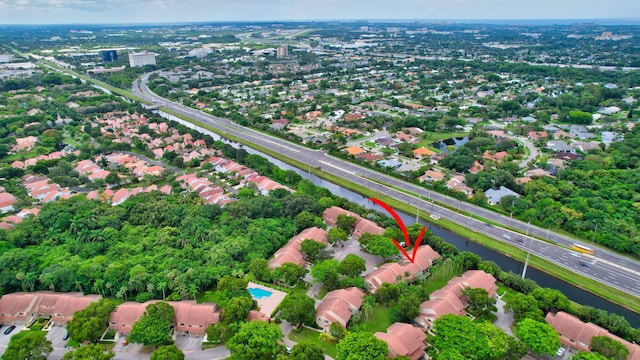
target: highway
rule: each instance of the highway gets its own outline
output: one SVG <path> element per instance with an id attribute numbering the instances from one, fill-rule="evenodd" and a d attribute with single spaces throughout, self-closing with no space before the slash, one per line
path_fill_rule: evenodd
<path id="1" fill-rule="evenodd" d="M 422 211 L 445 218 L 456 223 L 461 224 L 471 230 L 524 249 L 530 248 L 531 253 L 548 261 L 622 291 L 633 296 L 640 297 L 640 262 L 600 248 L 595 249 L 595 256 L 582 255 L 566 248 L 577 241 L 542 228 L 519 221 L 484 208 L 436 193 L 427 189 L 327 155 L 323 151 L 309 149 L 231 122 L 173 102 L 153 94 L 146 85 L 148 74 L 142 77 L 138 88 L 132 89 L 136 95 L 159 106 L 217 128 L 223 135 L 227 133 L 243 139 L 248 143 L 258 145 L 314 167 L 319 167 L 323 170 L 343 179 L 360 185 L 418 208 Z M 437 205 L 427 199 L 433 199 L 452 208 L 480 217 L 538 238 L 549 240 L 547 242 L 495 226 Z M 399 188 L 407 190 L 415 195 L 395 190 Z M 581 243 L 586 246 L 593 247 L 589 244 Z"/>

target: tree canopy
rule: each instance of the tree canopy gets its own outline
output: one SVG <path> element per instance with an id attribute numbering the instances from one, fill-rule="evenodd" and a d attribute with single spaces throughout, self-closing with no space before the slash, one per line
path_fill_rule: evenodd
<path id="1" fill-rule="evenodd" d="M 89 341 L 96 344 L 108 326 L 108 322 L 110 315 L 116 307 L 114 301 L 104 298 L 96 302 L 92 302 L 83 310 L 74 313 L 72 320 L 67 323 L 66 327 L 70 337 L 78 342 Z"/>
<path id="2" fill-rule="evenodd" d="M 226 346 L 231 351 L 231 360 L 262 359 L 275 359 L 276 356 L 283 351 L 283 347 L 279 343 L 283 336 L 279 325 L 258 321 L 254 321 L 241 324 L 236 334 L 227 341 Z"/>
<path id="3" fill-rule="evenodd" d="M 383 341 L 375 337 L 372 333 L 364 332 L 353 332 L 346 335 L 337 345 L 337 360 L 359 360 L 363 359 L 372 360 L 383 360 L 387 359 L 387 344 Z"/>
<path id="4" fill-rule="evenodd" d="M 88 344 L 90 345 L 82 346 L 63 355 L 62 360 L 108 360 L 112 359 L 115 355 L 111 350 L 105 351 L 105 349 L 102 345 L 94 344 Z"/>
<path id="5" fill-rule="evenodd" d="M 53 351 L 52 343 L 46 339 L 46 333 L 41 331 L 21 331 L 11 337 L 8 345 L 2 357 L 3 360 L 46 360 L 47 356 Z"/>
<path id="6" fill-rule="evenodd" d="M 295 325 L 301 323 L 308 325 L 313 325 L 315 322 L 316 309 L 315 311 L 315 300 L 304 294 L 291 294 L 286 296 L 280 305 L 281 311 L 281 317 L 286 320 Z"/>
<path id="7" fill-rule="evenodd" d="M 553 327 L 546 323 L 534 320 L 529 318 L 526 318 L 517 323 L 515 333 L 522 341 L 528 345 L 534 353 L 541 355 L 545 353 L 550 354 L 554 354 L 556 350 L 560 347 L 560 337 Z"/>
<path id="8" fill-rule="evenodd" d="M 129 341 L 142 344 L 155 346 L 164 345 L 170 342 L 171 338 L 169 333 L 175 317 L 175 312 L 172 306 L 165 302 L 156 302 L 148 305 L 145 312 L 133 326 L 129 337 Z"/>
<path id="9" fill-rule="evenodd" d="M 174 345 L 169 345 L 165 346 L 161 346 L 156 349 L 151 355 L 150 360 L 184 360 L 185 356 L 183 352 L 178 348 Z"/>

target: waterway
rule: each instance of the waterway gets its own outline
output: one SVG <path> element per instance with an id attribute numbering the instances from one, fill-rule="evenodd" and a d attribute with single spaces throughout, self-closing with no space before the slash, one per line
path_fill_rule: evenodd
<path id="1" fill-rule="evenodd" d="M 570 299 L 581 304 L 603 309 L 609 312 L 618 314 L 626 318 L 632 326 L 636 328 L 640 327 L 640 315 L 556 278 L 536 269 L 529 267 L 526 273 L 526 277 L 535 281 L 541 286 L 560 290 Z M 447 242 L 455 246 L 461 251 L 467 251 L 477 254 L 484 260 L 490 260 L 496 262 L 503 270 L 521 274 L 523 270 L 523 263 L 473 242 L 451 232 L 426 222 L 420 221 L 436 235 L 442 238 Z M 311 181 L 316 185 L 326 188 L 336 195 L 368 208 L 384 212 L 380 207 L 361 195 L 318 177 L 305 171 L 292 166 L 270 156 L 245 146 L 242 147 L 249 153 L 259 155 L 266 158 L 275 165 L 283 169 L 292 170 Z M 215 139 L 224 141 L 237 147 L 242 145 L 229 141 L 208 130 L 190 123 L 160 111 L 162 117 L 179 122 L 200 132 L 210 135 Z M 406 224 L 414 224 L 416 215 L 411 216 L 400 212 L 398 213 Z"/>

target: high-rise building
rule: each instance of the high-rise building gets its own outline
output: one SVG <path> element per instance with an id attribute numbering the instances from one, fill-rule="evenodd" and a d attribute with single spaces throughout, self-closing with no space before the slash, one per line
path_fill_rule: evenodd
<path id="1" fill-rule="evenodd" d="M 277 48 L 277 56 L 278 58 L 287 57 L 288 55 L 288 47 L 285 45 L 283 45 Z"/>
<path id="2" fill-rule="evenodd" d="M 115 50 L 103 50 L 102 52 L 101 50 L 102 60 L 104 62 L 113 62 L 118 60 L 117 51 Z"/>
<path id="3" fill-rule="evenodd" d="M 129 62 L 131 67 L 141 67 L 147 65 L 156 65 L 156 54 L 147 52 L 133 53 L 129 53 Z"/>

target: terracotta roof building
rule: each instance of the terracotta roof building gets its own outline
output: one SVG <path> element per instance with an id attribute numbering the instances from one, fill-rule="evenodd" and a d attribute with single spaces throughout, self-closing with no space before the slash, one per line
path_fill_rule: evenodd
<path id="1" fill-rule="evenodd" d="M 303 255 L 300 251 L 302 242 L 307 239 L 309 239 L 327 245 L 327 232 L 323 229 L 315 227 L 311 227 L 304 230 L 299 234 L 295 236 L 283 247 L 274 253 L 274 258 L 269 261 L 269 269 L 273 269 L 279 267 L 288 262 L 303 266 L 305 263 Z"/>
<path id="2" fill-rule="evenodd" d="M 496 280 L 492 275 L 480 270 L 469 270 L 460 277 L 453 278 L 442 288 L 433 292 L 428 300 L 424 302 L 420 305 L 420 313 L 415 320 L 417 324 L 426 329 L 430 328 L 433 322 L 440 317 L 447 314 L 463 315 L 468 300 L 461 292 L 467 288 L 481 288 L 487 290 L 489 298 L 495 296 L 497 289 Z"/>
<path id="3" fill-rule="evenodd" d="M 571 347 L 578 350 L 590 351 L 590 346 L 591 338 L 595 336 L 605 336 L 621 343 L 629 350 L 628 360 L 640 360 L 640 346 L 629 342 L 617 336 L 612 334 L 607 330 L 592 323 L 585 323 L 576 317 L 565 312 L 559 312 L 555 314 L 549 312 L 544 319 L 560 334 L 561 342 L 564 346 Z"/>
<path id="4" fill-rule="evenodd" d="M 71 320 L 75 312 L 85 309 L 92 302 L 97 301 L 102 297 L 99 295 L 84 295 L 80 292 L 61 293 L 57 293 L 49 291 L 39 291 L 30 293 L 20 292 L 3 295 L 0 299 L 0 324 L 25 324 L 38 317 L 51 319 L 55 324 L 62 325 Z"/>
<path id="5" fill-rule="evenodd" d="M 192 335 L 203 336 L 208 326 L 218 322 L 220 314 L 215 303 L 207 303 L 197 304 L 195 300 L 185 300 L 181 301 L 173 301 L 167 302 L 175 309 L 175 329 L 177 334 L 186 335 Z"/>
<path id="6" fill-rule="evenodd" d="M 323 221 L 327 224 L 332 226 L 336 225 L 337 219 L 339 215 L 344 215 L 354 217 L 356 221 L 353 226 L 353 236 L 359 237 L 365 233 L 378 234 L 384 233 L 384 228 L 380 227 L 374 222 L 370 220 L 362 218 L 360 215 L 354 213 L 336 206 L 331 206 L 333 207 L 328 208 L 323 211 Z"/>
<path id="7" fill-rule="evenodd" d="M 345 329 L 354 311 L 359 309 L 363 300 L 364 292 L 357 288 L 351 286 L 351 288 L 335 290 L 328 293 L 316 309 L 316 322 L 318 326 L 324 329 L 324 331 L 328 331 L 331 323 L 336 322 L 340 324 Z"/>
<path id="8" fill-rule="evenodd" d="M 394 358 L 398 356 L 406 356 L 413 360 L 421 359 L 425 355 L 426 343 L 425 345 L 426 336 L 425 332 L 419 328 L 409 324 L 396 322 L 387 328 L 387 333 L 377 332 L 373 335 L 388 344 L 388 358 Z"/>
<path id="9" fill-rule="evenodd" d="M 406 262 L 402 264 L 398 263 L 387 263 L 374 270 L 366 275 L 364 280 L 366 288 L 371 292 L 375 292 L 384 283 L 394 284 L 398 283 L 398 276 L 402 280 L 414 281 L 416 275 L 429 269 L 435 259 L 442 257 L 428 245 L 421 245 L 417 251 L 414 263 Z"/>

